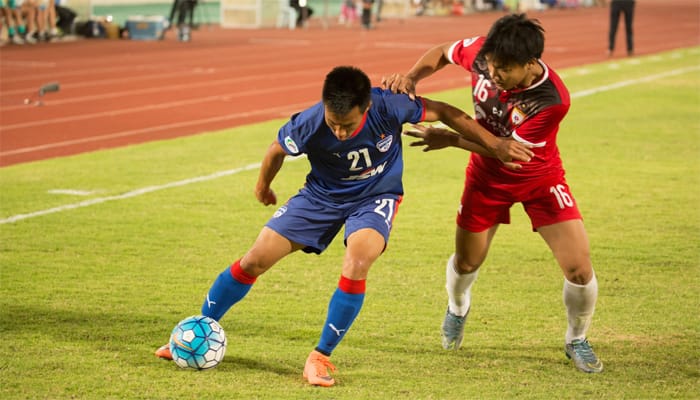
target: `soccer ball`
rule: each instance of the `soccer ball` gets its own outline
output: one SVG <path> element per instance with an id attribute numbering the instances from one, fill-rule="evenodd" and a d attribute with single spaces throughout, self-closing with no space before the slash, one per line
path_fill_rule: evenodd
<path id="1" fill-rule="evenodd" d="M 209 369 L 218 365 L 223 359 L 226 351 L 227 341 L 223 328 L 212 318 L 200 315 L 194 315 L 186 318 L 179 322 L 172 331 L 169 344 L 170 349 L 173 359 L 178 366 L 182 368 L 189 368 L 199 370 Z"/>

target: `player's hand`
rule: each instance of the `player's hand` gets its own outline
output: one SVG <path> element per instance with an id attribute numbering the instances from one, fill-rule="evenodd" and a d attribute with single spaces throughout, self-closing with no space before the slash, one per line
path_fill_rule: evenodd
<path id="1" fill-rule="evenodd" d="M 459 139 L 459 135 L 447 129 L 414 124 L 412 125 L 413 131 L 406 131 L 405 134 L 420 139 L 420 140 L 411 143 L 410 146 L 425 146 L 423 149 L 424 152 L 441 149 L 456 144 Z"/>
<path id="2" fill-rule="evenodd" d="M 273 190 L 269 188 L 266 190 L 259 191 L 257 190 L 255 191 L 255 195 L 258 201 L 265 205 L 265 206 L 270 205 L 274 205 L 277 203 L 277 199 L 275 194 Z"/>
<path id="3" fill-rule="evenodd" d="M 381 82 L 381 87 L 384 89 L 388 89 L 395 93 L 400 93 L 407 94 L 411 100 L 415 100 L 416 94 L 415 87 L 416 83 L 413 79 L 409 78 L 402 74 L 394 73 L 394 74 L 383 76 Z"/>
<path id="4" fill-rule="evenodd" d="M 516 161 L 525 162 L 529 162 L 535 153 L 531 150 L 531 146 L 524 144 L 508 138 L 499 138 L 499 142 L 495 149 L 495 154 L 498 159 L 503 162 L 507 169 L 519 169 L 523 167 Z"/>

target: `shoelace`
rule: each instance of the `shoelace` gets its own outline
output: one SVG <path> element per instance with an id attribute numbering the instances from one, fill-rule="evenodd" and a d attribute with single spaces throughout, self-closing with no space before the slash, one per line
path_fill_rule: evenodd
<path id="1" fill-rule="evenodd" d="M 336 368 L 330 361 L 330 360 L 324 357 L 315 357 L 312 361 L 316 369 L 317 376 L 328 376 L 327 368 L 328 370 L 329 368 L 332 372 L 336 370 Z"/>
<path id="2" fill-rule="evenodd" d="M 590 345 L 587 341 L 582 341 L 577 343 L 572 343 L 574 351 L 586 362 L 593 363 L 598 362 L 594 354 Z"/>
<path id="3" fill-rule="evenodd" d="M 449 319 L 450 324 L 455 325 L 458 327 L 464 324 L 464 323 L 466 319 L 465 317 L 460 317 L 455 315 L 451 313 L 448 313 Z"/>

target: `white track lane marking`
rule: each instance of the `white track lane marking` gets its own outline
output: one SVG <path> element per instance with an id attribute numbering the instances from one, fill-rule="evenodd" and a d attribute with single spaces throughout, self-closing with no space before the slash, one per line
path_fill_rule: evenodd
<path id="1" fill-rule="evenodd" d="M 229 120 L 233 120 L 256 115 L 277 114 L 280 118 L 287 117 L 300 109 L 310 106 L 313 102 L 300 103 L 258 110 L 253 112 L 246 112 L 230 114 L 214 117 L 204 119 L 192 120 L 153 127 L 130 130 L 113 133 L 39 145 L 31 147 L 24 147 L 12 150 L 4 151 L 0 151 L 0 157 L 18 154 L 30 153 L 54 148 L 67 147 L 79 144 L 94 142 L 151 133 L 169 129 L 191 126 L 195 126 L 208 123 Z M 431 87 L 438 87 L 441 85 L 454 85 L 454 79 L 447 79 L 445 80 L 435 80 L 422 86 L 425 89 L 430 90 Z M 31 125 L 43 124 L 43 122 L 29 122 L 24 124 L 10 125 L 6 128 L 0 126 L 0 131 L 13 128 Z M 86 115 L 81 117 L 73 117 L 61 119 L 55 119 L 51 122 L 70 122 L 77 118 L 85 119 Z M 102 113 L 112 116 L 127 111 L 121 110 L 118 111 Z M 225 100 L 229 95 L 223 96 L 214 96 L 206 99 L 214 99 Z M 143 108 L 138 108 L 137 111 L 143 110 Z"/>
<path id="2" fill-rule="evenodd" d="M 260 168 L 260 163 L 250 164 L 240 168 L 216 172 L 209 175 L 196 177 L 168 183 L 161 185 L 149 186 L 131 191 L 118 195 L 102 197 L 56 207 L 24 214 L 19 214 L 0 220 L 0 225 L 16 222 L 22 220 L 65 211 L 75 209 L 86 207 L 111 201 L 127 199 L 153 192 L 176 187 L 184 186 L 195 183 L 208 181 L 250 170 Z M 683 74 L 688 72 L 700 70 L 700 66 L 695 66 L 670 71 L 637 79 L 623 81 L 613 84 L 581 91 L 571 94 L 571 98 L 579 98 L 588 96 L 603 92 L 617 89 L 642 82 L 652 81 L 661 78 Z"/>
<path id="3" fill-rule="evenodd" d="M 275 114 L 279 114 L 279 117 L 288 116 L 300 109 L 308 107 L 314 103 L 297 103 L 274 108 L 270 108 L 253 112 L 247 112 L 228 114 L 211 118 L 161 125 L 154 127 L 131 130 L 110 134 L 89 137 L 78 139 L 23 148 L 4 152 L 0 152 L 0 157 L 4 156 L 27 153 L 61 147 L 65 147 L 80 144 L 113 139 L 149 133 L 183 127 L 210 123 L 228 120 L 234 120 L 256 115 Z"/>
<path id="4" fill-rule="evenodd" d="M 239 97 L 257 94 L 274 93 L 279 92 L 279 88 L 270 88 L 263 90 L 257 90 L 243 91 L 235 93 L 211 96 L 179 101 L 161 103 L 122 109 L 81 115 L 77 116 L 64 117 L 6 125 L 0 127 L 0 131 L 6 132 L 15 129 L 59 123 L 80 121 L 85 120 L 108 116 L 112 117 L 120 115 L 145 112 L 150 110 L 165 109 L 177 106 L 193 105 L 198 103 L 226 101 L 233 97 Z M 301 84 L 292 86 L 285 86 L 285 90 L 294 91 L 316 86 L 315 84 Z M 0 153 L 1 157 L 5 153 Z"/>

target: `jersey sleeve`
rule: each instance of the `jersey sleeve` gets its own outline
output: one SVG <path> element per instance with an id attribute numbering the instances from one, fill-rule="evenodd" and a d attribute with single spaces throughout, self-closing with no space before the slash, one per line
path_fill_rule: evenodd
<path id="1" fill-rule="evenodd" d="M 478 36 L 457 41 L 451 46 L 448 52 L 448 60 L 453 64 L 459 65 L 468 71 L 472 71 L 472 64 L 483 44 L 486 39 L 483 37 Z"/>
<path id="2" fill-rule="evenodd" d="M 278 141 L 288 155 L 296 156 L 306 152 L 306 145 L 318 128 L 319 121 L 323 121 L 323 104 L 320 102 L 315 105 L 301 112 L 294 114 L 287 123 L 282 126 L 278 132 Z"/>
<path id="3" fill-rule="evenodd" d="M 399 124 L 408 123 L 418 123 L 424 121 L 426 112 L 424 100 L 419 95 L 415 100 L 411 100 L 408 95 L 402 94 L 395 94 L 388 90 L 382 91 L 382 97 L 384 104 L 386 113 L 393 116 Z"/>

